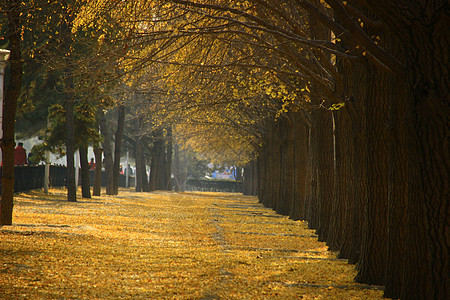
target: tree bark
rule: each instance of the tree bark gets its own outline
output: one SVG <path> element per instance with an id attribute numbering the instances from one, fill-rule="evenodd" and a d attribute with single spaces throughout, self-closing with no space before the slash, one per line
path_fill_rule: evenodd
<path id="1" fill-rule="evenodd" d="M 167 145 L 166 154 L 166 163 L 167 161 L 166 168 L 166 190 L 171 191 L 172 189 L 172 166 L 173 146 L 172 126 L 168 126 L 167 133 L 166 141 Z"/>
<path id="2" fill-rule="evenodd" d="M 269 124 L 270 125 L 268 132 L 270 135 L 270 140 L 269 161 L 268 169 L 272 171 L 269 178 L 270 178 L 269 193 L 268 195 L 269 197 L 267 206 L 271 208 L 276 209 L 280 205 L 281 199 L 281 189 L 280 191 L 281 183 L 281 146 L 279 133 L 280 129 L 279 130 L 280 124 L 274 121 Z"/>
<path id="3" fill-rule="evenodd" d="M 84 146 L 83 146 L 79 148 L 80 159 L 81 171 L 81 182 L 82 194 L 82 198 L 91 198 L 90 187 L 89 163 L 88 160 L 88 148 Z"/>
<path id="4" fill-rule="evenodd" d="M 66 113 L 66 148 L 67 170 L 67 178 L 68 202 L 77 202 L 77 197 L 76 192 L 77 190 L 75 176 L 75 165 L 74 161 L 75 149 L 75 137 L 74 128 L 75 124 L 74 119 L 74 96 L 72 91 L 68 91 L 65 96 L 64 105 Z M 69 89 L 73 89 L 72 78 L 69 77 L 65 79 L 67 83 L 66 85 Z"/>
<path id="5" fill-rule="evenodd" d="M 333 200 L 334 179 L 333 148 L 332 117 L 331 113 L 325 110 L 320 109 L 317 111 L 313 111 L 312 114 L 317 126 L 317 143 L 314 150 L 317 154 L 317 167 L 318 189 L 318 194 L 317 198 L 320 203 L 319 227 L 317 231 L 319 236 L 319 240 L 326 241 L 329 236 L 331 217 L 331 208 Z"/>
<path id="6" fill-rule="evenodd" d="M 106 184 L 106 195 L 114 195 L 113 182 L 113 174 L 114 170 L 113 165 L 113 158 L 111 144 L 111 139 L 112 139 L 110 130 L 108 130 L 106 118 L 105 114 L 102 111 L 100 114 L 100 126 L 101 132 L 103 136 L 103 145 L 105 170 Z"/>
<path id="7" fill-rule="evenodd" d="M 154 132 L 153 138 L 152 157 L 150 171 L 150 178 L 149 183 L 150 191 L 160 190 L 164 184 L 164 179 L 165 175 L 163 165 L 164 167 L 164 161 L 165 157 L 164 148 L 162 137 L 160 130 Z"/>
<path id="8" fill-rule="evenodd" d="M 99 145 L 95 145 L 94 147 L 95 163 L 94 176 L 93 191 L 93 195 L 96 196 L 100 196 L 101 194 L 101 183 L 102 167 L 103 163 L 102 160 L 103 152 Z"/>
<path id="9" fill-rule="evenodd" d="M 259 175 L 258 177 L 259 171 L 257 160 L 253 160 L 251 163 L 252 173 L 251 193 L 252 196 L 257 196 L 258 194 L 258 189 L 259 183 L 258 184 Z"/>
<path id="10" fill-rule="evenodd" d="M 307 166 L 308 148 L 308 128 L 303 116 L 304 112 L 293 112 L 292 116 L 294 131 L 294 164 L 295 168 L 294 179 L 294 188 L 295 196 L 293 206 L 291 210 L 290 217 L 294 220 L 301 220 L 303 216 L 303 210 L 305 198 L 305 190 Z"/>
<path id="11" fill-rule="evenodd" d="M 363 212 L 365 221 L 364 233 L 361 256 L 358 264 L 359 268 L 359 272 L 356 278 L 358 282 L 381 285 L 385 283 L 387 253 L 387 239 L 388 233 L 387 222 L 388 202 L 389 192 L 388 188 L 389 160 L 389 131 L 386 125 L 389 121 L 389 75 L 370 64 L 368 71 L 371 76 L 370 92 L 366 104 L 366 118 L 367 122 L 366 131 L 368 141 L 367 145 L 368 161 L 367 167 L 368 193 L 367 201 Z"/>
<path id="12" fill-rule="evenodd" d="M 143 150 L 141 157 L 140 158 L 141 172 L 142 190 L 142 191 L 146 192 L 150 192 L 151 191 L 149 181 L 149 177 L 147 173 L 146 164 L 145 154 Z M 141 140 L 141 143 L 143 143 L 143 140 Z"/>
<path id="13" fill-rule="evenodd" d="M 142 160 L 143 154 L 143 147 L 142 143 L 141 138 L 139 135 L 135 135 L 135 153 L 136 171 L 135 178 L 136 182 L 135 189 L 136 192 L 142 192 L 143 190 L 143 186 L 142 169 L 146 166 L 142 167 L 143 158 Z M 141 119 L 137 117 L 135 124 L 135 131 L 136 133 L 140 132 L 141 123 Z"/>
<path id="14" fill-rule="evenodd" d="M 174 156 L 173 169 L 174 177 L 175 191 L 178 192 L 183 192 L 182 184 L 181 180 L 182 180 L 181 172 L 180 157 L 180 151 L 178 143 L 175 143 L 174 148 Z"/>
<path id="15" fill-rule="evenodd" d="M 425 1 L 419 1 L 418 7 L 408 6 L 412 18 L 409 29 L 410 33 L 409 41 L 405 46 L 408 67 L 407 76 L 409 89 L 412 93 L 409 101 L 411 126 L 407 129 L 409 133 L 416 134 L 411 138 L 413 150 L 410 166 L 413 170 L 408 173 L 415 175 L 410 185 L 407 213 L 409 220 L 409 235 L 406 247 L 414 252 L 405 264 L 405 284 L 401 298 L 423 295 L 432 299 L 450 299 L 450 280 L 449 276 L 450 246 L 449 211 L 450 145 L 449 134 L 450 130 L 449 79 L 448 67 L 449 63 L 448 48 L 450 41 L 450 34 L 448 30 L 449 16 L 442 11 L 446 1 L 439 1 L 432 3 Z M 420 268 L 425 265 L 424 271 L 431 277 L 419 278 L 419 274 L 408 274 L 413 271 L 411 263 L 414 259 L 414 265 Z M 422 228 L 418 228 L 422 223 L 426 223 Z"/>
<path id="16" fill-rule="evenodd" d="M 295 176 L 294 153 L 295 149 L 294 140 L 294 129 L 292 120 L 288 115 L 280 120 L 279 131 L 281 151 L 280 150 L 281 157 L 280 166 L 282 171 L 280 178 L 280 200 L 277 208 L 277 212 L 283 215 L 290 215 L 291 212 L 294 205 L 295 197 Z"/>
<path id="17" fill-rule="evenodd" d="M 119 179 L 120 163 L 121 152 L 123 136 L 125 121 L 125 106 L 119 104 L 118 111 L 118 116 L 117 127 L 115 135 L 115 140 L 114 155 L 112 179 L 113 184 L 113 188 L 112 195 L 118 195 L 118 188 L 119 184 L 118 183 Z"/>
<path id="18" fill-rule="evenodd" d="M 252 162 L 249 162 L 244 168 L 243 188 L 242 193 L 243 191 L 243 195 L 251 195 L 252 187 L 252 180 L 253 182 L 252 175 L 253 177 L 252 170 L 253 170 L 252 166 Z"/>
<path id="19" fill-rule="evenodd" d="M 8 35 L 10 55 L 10 81 L 8 87 L 6 88 L 3 106 L 3 135 L 1 143 L 2 157 L 2 192 L 0 210 L 0 225 L 12 225 L 14 191 L 14 149 L 15 143 L 14 139 L 15 125 L 15 120 L 17 105 L 17 100 L 19 96 L 22 84 L 21 40 L 20 28 L 20 1 L 9 1 L 8 8 Z"/>

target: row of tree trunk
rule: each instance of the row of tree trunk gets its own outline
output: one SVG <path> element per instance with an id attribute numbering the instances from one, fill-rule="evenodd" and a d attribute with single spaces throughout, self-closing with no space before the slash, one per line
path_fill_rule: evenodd
<path id="1" fill-rule="evenodd" d="M 385 286 L 385 297 L 408 299 L 449 299 L 449 194 L 448 179 L 450 174 L 448 85 L 439 80 L 439 76 L 448 77 L 442 63 L 443 57 L 437 57 L 426 51 L 427 43 L 408 50 L 393 38 L 385 47 L 409 63 L 404 74 L 395 74 L 385 71 L 369 61 L 339 61 L 339 69 L 344 80 L 341 98 L 346 99 L 344 108 L 337 111 L 314 109 L 308 112 L 292 112 L 277 121 L 266 121 L 264 143 L 257 159 L 245 168 L 244 193 L 258 196 L 262 203 L 291 218 L 306 220 L 310 228 L 316 229 L 319 239 L 327 242 L 330 249 L 339 253 L 339 257 L 348 259 L 350 263 L 357 263 L 358 274 L 355 278 L 358 282 Z"/>

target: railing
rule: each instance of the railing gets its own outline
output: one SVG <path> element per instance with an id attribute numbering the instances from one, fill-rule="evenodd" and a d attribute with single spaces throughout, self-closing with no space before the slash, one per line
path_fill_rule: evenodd
<path id="1" fill-rule="evenodd" d="M 44 187 L 45 165 L 39 165 L 37 166 L 14 166 L 15 173 L 14 192 L 20 192 L 27 191 Z M 67 170 L 67 166 L 57 166 L 51 165 L 50 168 L 49 181 L 49 185 L 53 187 L 66 187 Z M 119 174 L 119 186 L 124 187 L 126 182 L 126 176 L 122 174 Z M 129 176 L 129 185 L 130 187 L 134 186 L 134 176 Z M 105 186 L 105 179 L 104 172 L 102 172 L 102 186 Z M 92 179 L 93 177 L 93 173 L 91 170 L 90 174 Z M 0 181 L 0 195 L 1 193 L 1 179 Z M 1 175 L 2 169 L 0 166 L 0 177 Z M 91 186 L 93 183 L 93 179 L 91 181 Z M 79 183 L 81 182 L 79 179 Z"/>
<path id="2" fill-rule="evenodd" d="M 214 180 L 192 179 L 188 179 L 186 185 L 186 189 L 190 191 L 206 191 L 223 192 L 238 193 L 242 192 L 242 182 L 238 181 L 226 180 Z"/>
<path id="3" fill-rule="evenodd" d="M 15 177 L 14 192 L 20 192 L 42 188 L 44 187 L 44 181 L 45 165 L 39 165 L 37 166 L 15 166 Z M 193 179 L 189 179 L 186 185 L 186 189 L 190 191 L 204 191 L 225 192 L 238 193 L 242 192 L 242 182 L 238 181 L 224 180 L 213 180 Z M 66 187 L 67 167 L 65 166 L 58 166 L 50 165 L 50 172 L 49 185 L 55 187 Z M 122 174 L 119 174 L 119 187 L 125 187 L 126 180 L 126 176 Z M 128 186 L 131 187 L 135 186 L 135 176 L 129 176 Z M 105 186 L 105 173 L 102 171 L 102 186 Z M 90 171 L 90 179 L 91 187 L 93 184 L 93 171 Z M 0 182 L 0 194 L 1 192 L 1 180 Z M 0 168 L 0 177 L 1 175 L 1 166 Z"/>
<path id="4" fill-rule="evenodd" d="M 42 188 L 44 187 L 45 165 L 39 165 L 37 166 L 15 166 L 15 172 L 14 191 L 19 192 Z M 67 167 L 63 166 L 54 166 L 50 165 L 49 184 L 50 186 L 57 187 L 66 186 Z M 0 182 L 0 189 L 1 187 L 1 180 Z"/>

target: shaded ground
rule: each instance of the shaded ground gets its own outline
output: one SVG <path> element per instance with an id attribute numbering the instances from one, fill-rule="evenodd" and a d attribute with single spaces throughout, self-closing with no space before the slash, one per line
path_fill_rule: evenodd
<path id="1" fill-rule="evenodd" d="M 15 199 L 14 226 L 5 226 L 0 229 L 0 299 L 116 299 L 120 298 L 165 299 L 382 299 L 382 291 L 377 287 L 364 286 L 353 282 L 356 270 L 344 260 L 336 259 L 303 223 L 280 216 L 258 204 L 256 198 L 224 193 L 135 193 L 122 189 L 118 197 L 98 197 L 73 203 L 66 202 L 64 190 L 52 190 L 48 196 L 40 192 L 22 193 Z"/>

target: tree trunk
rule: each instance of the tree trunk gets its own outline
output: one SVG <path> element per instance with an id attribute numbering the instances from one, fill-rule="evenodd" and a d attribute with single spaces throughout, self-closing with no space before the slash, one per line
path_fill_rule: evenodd
<path id="1" fill-rule="evenodd" d="M 252 162 L 249 162 L 244 168 L 244 173 L 243 186 L 242 191 L 244 195 L 251 195 L 252 187 L 252 180 L 253 182 L 252 175 L 253 177 L 252 170 L 253 170 L 252 166 Z"/>
<path id="2" fill-rule="evenodd" d="M 315 130 L 312 122 L 308 132 L 308 153 L 306 169 L 305 182 L 305 195 L 303 211 L 303 215 L 302 219 L 308 221 L 308 228 L 316 228 L 314 221 L 314 210 L 313 208 L 315 204 L 315 200 L 316 192 L 315 194 L 316 186 L 316 173 L 313 167 L 313 163 L 315 154 L 312 150 L 312 145 L 313 139 L 312 134 Z"/>
<path id="3" fill-rule="evenodd" d="M 135 136 L 135 160 L 136 166 L 135 181 L 136 179 L 135 190 L 137 192 L 141 192 L 144 190 L 143 186 L 142 169 L 146 167 L 142 165 L 143 161 L 143 147 L 141 137 L 137 134 Z M 141 122 L 141 118 L 137 118 L 136 120 L 135 127 L 135 133 L 140 133 Z"/>
<path id="4" fill-rule="evenodd" d="M 329 237 L 327 241 L 330 250 L 335 251 L 340 250 L 344 237 L 345 239 L 344 229 L 344 225 L 347 220 L 348 215 L 346 215 L 351 199 L 352 189 L 351 170 L 352 166 L 351 145 L 349 141 L 351 131 L 349 127 L 350 125 L 348 113 L 344 107 L 338 111 L 333 113 L 334 143 L 334 175 L 335 173 L 333 200 L 331 206 L 331 218 L 329 232 Z"/>
<path id="5" fill-rule="evenodd" d="M 263 137 L 263 144 L 260 149 L 259 154 L 257 159 L 258 167 L 258 196 L 259 202 L 265 205 L 268 201 L 269 185 L 268 178 L 268 165 L 269 157 L 268 152 L 270 151 L 269 146 L 269 135 L 268 133 L 269 129 L 268 125 L 268 121 L 264 121 L 265 131 Z"/>
<path id="6" fill-rule="evenodd" d="M 178 192 L 183 192 L 181 180 L 180 152 L 178 143 L 175 143 L 174 148 L 174 156 L 173 169 L 174 177 L 175 191 Z"/>
<path id="7" fill-rule="evenodd" d="M 388 237 L 386 271 L 384 297 L 393 298 L 400 298 L 403 283 L 404 257 L 406 251 L 406 245 L 407 219 L 406 210 L 408 198 L 408 161 L 409 151 L 408 130 L 406 122 L 408 118 L 408 111 L 407 100 L 410 93 L 404 76 L 396 76 L 391 73 L 389 77 L 390 99 L 389 124 L 390 134 L 389 163 L 390 167 L 388 175 L 389 192 L 388 205 Z M 390 39 L 385 47 L 396 52 L 395 56 L 400 57 L 404 55 L 400 45 L 394 45 L 395 41 L 390 36 Z"/>
<path id="8" fill-rule="evenodd" d="M 143 191 L 142 178 L 142 158 L 143 154 L 142 143 L 139 137 L 135 137 L 135 160 L 136 166 L 135 181 L 136 179 L 135 187 L 135 191 L 137 192 L 141 192 Z"/>
<path id="9" fill-rule="evenodd" d="M 349 263 L 355 263 L 359 260 L 362 237 L 362 216 L 363 208 L 362 204 L 365 203 L 367 195 L 367 182 L 366 169 L 367 153 L 366 149 L 367 137 L 365 127 L 365 103 L 368 91 L 367 88 L 370 84 L 367 70 L 365 62 L 349 62 L 338 59 L 338 68 L 343 77 L 344 93 L 343 97 L 347 99 L 345 107 L 336 112 L 336 118 L 335 122 L 336 130 L 335 134 L 336 144 L 336 178 L 339 188 L 334 197 L 339 197 L 343 200 L 342 229 L 342 239 L 340 243 L 339 257 L 349 259 Z"/>
<path id="10" fill-rule="evenodd" d="M 100 124 L 101 132 L 103 136 L 103 145 L 105 170 L 106 184 L 106 195 L 114 195 L 113 182 L 113 175 L 114 171 L 113 164 L 113 158 L 111 144 L 111 139 L 112 139 L 110 130 L 108 130 L 106 118 L 105 114 L 101 111 L 100 118 Z"/>
<path id="11" fill-rule="evenodd" d="M 150 191 L 154 191 L 159 189 L 160 185 L 160 179 L 159 177 L 163 176 L 162 171 L 162 162 L 161 158 L 162 158 L 161 144 L 162 142 L 157 133 L 155 136 L 154 134 L 154 139 L 152 151 L 152 157 L 150 170 L 150 174 L 149 185 Z"/>
<path id="12" fill-rule="evenodd" d="M 294 131 L 292 119 L 290 117 L 286 117 L 280 120 L 280 130 L 279 134 L 281 138 L 281 152 L 280 150 L 281 158 L 280 166 L 282 171 L 280 178 L 280 200 L 277 212 L 283 215 L 290 215 L 295 201 L 295 177 L 294 152 L 295 151 L 294 144 Z"/>
<path id="13" fill-rule="evenodd" d="M 279 131 L 280 124 L 277 122 L 272 122 L 269 124 L 270 128 L 268 131 L 271 141 L 269 151 L 269 163 L 268 168 L 272 170 L 271 176 L 267 178 L 270 179 L 269 193 L 268 195 L 269 197 L 267 206 L 271 208 L 276 209 L 280 205 L 281 197 L 281 171 L 281 144 L 280 140 Z"/>
<path id="14" fill-rule="evenodd" d="M 304 120 L 303 112 L 294 112 L 292 116 L 294 131 L 294 166 L 295 170 L 294 177 L 294 188 L 295 196 L 293 206 L 289 217 L 294 220 L 301 220 L 303 216 L 303 210 L 305 198 L 305 190 L 307 166 L 308 146 L 308 128 Z"/>
<path id="15" fill-rule="evenodd" d="M 15 143 L 14 139 L 15 125 L 15 118 L 18 98 L 20 93 L 22 82 L 21 42 L 21 38 L 19 22 L 20 18 L 20 1 L 10 1 L 7 9 L 8 13 L 8 35 L 10 55 L 10 81 L 5 93 L 3 108 L 3 135 L 1 143 L 2 157 L 2 192 L 0 210 L 0 225 L 11 225 L 13 212 L 14 186 L 14 149 Z"/>
<path id="16" fill-rule="evenodd" d="M 172 181 L 171 176 L 172 178 L 172 171 L 171 173 L 172 167 L 173 144 L 172 127 L 173 126 L 169 126 L 167 130 L 167 135 L 166 139 L 167 139 L 166 160 L 166 190 L 171 191 L 172 189 Z"/>
<path id="17" fill-rule="evenodd" d="M 96 196 L 100 196 L 101 194 L 101 185 L 102 165 L 103 165 L 102 160 L 103 152 L 101 148 L 99 148 L 99 145 L 95 145 L 94 147 L 95 163 L 94 176 L 93 191 L 93 195 Z"/>
<path id="18" fill-rule="evenodd" d="M 318 230 L 319 240 L 326 241 L 329 236 L 331 217 L 331 208 L 333 201 L 334 177 L 335 177 L 333 159 L 333 135 L 332 114 L 325 110 L 320 109 L 317 111 L 313 111 L 312 114 L 317 125 L 317 143 L 314 150 L 317 154 L 317 167 L 318 189 L 318 194 L 317 198 L 320 203 L 319 225 Z"/>
<path id="19" fill-rule="evenodd" d="M 88 160 L 88 148 L 83 146 L 79 148 L 80 159 L 81 171 L 81 179 L 82 197 L 85 198 L 91 198 L 90 187 L 89 163 Z"/>
<path id="20" fill-rule="evenodd" d="M 75 177 L 75 165 L 74 161 L 75 147 L 75 137 L 74 128 L 75 124 L 74 119 L 74 98 L 73 92 L 68 91 L 65 96 L 64 104 L 66 112 L 66 148 L 67 170 L 67 179 L 68 201 L 73 202 L 77 202 L 77 197 L 76 193 L 77 189 Z M 72 80 L 70 77 L 66 78 L 67 84 L 66 86 L 70 89 L 73 87 Z"/>
<path id="21" fill-rule="evenodd" d="M 141 163 L 141 172 L 142 190 L 145 192 L 149 192 L 151 191 L 150 187 L 149 180 L 147 172 L 146 165 L 145 153 L 143 151 L 142 154 L 140 158 Z M 143 142 L 141 139 L 141 143 Z"/>
<path id="22" fill-rule="evenodd" d="M 370 93 L 366 103 L 366 118 L 367 122 L 366 131 L 368 141 L 366 150 L 368 154 L 367 174 L 368 184 L 367 202 L 365 203 L 364 214 L 365 224 L 359 265 L 359 272 L 356 278 L 358 282 L 381 285 L 385 283 L 387 253 L 387 212 L 389 192 L 388 190 L 389 158 L 389 131 L 386 125 L 389 121 L 389 85 L 388 76 L 385 71 L 380 70 L 370 64 L 368 71 L 371 77 Z"/>
<path id="23" fill-rule="evenodd" d="M 258 181 L 259 175 L 258 177 L 259 171 L 257 160 L 253 160 L 251 163 L 252 173 L 251 193 L 251 195 L 256 196 L 258 195 Z"/>
<path id="24" fill-rule="evenodd" d="M 113 195 L 118 195 L 118 194 L 120 163 L 121 152 L 123 136 L 125 120 L 125 106 L 119 104 L 118 110 L 118 114 L 117 129 L 115 135 L 114 159 L 113 166 L 113 175 L 112 179 L 113 185 Z"/>
<path id="25" fill-rule="evenodd" d="M 446 1 L 438 1 L 434 3 L 419 1 L 419 7 L 410 6 L 411 13 L 415 15 L 418 20 L 412 22 L 410 29 L 411 34 L 409 44 L 405 45 L 408 69 L 407 74 L 409 85 L 408 91 L 413 91 L 409 99 L 410 125 L 407 132 L 413 135 L 411 148 L 415 150 L 412 154 L 410 165 L 413 170 L 408 173 L 415 175 L 409 186 L 407 214 L 409 218 L 409 235 L 406 247 L 410 250 L 414 251 L 405 264 L 405 284 L 401 298 L 426 296 L 430 299 L 450 299 L 450 292 L 449 263 L 450 259 L 449 198 L 450 158 L 450 134 L 449 75 L 448 68 L 449 64 L 448 47 L 450 40 L 450 35 L 448 30 L 449 16 L 443 12 Z M 431 277 L 419 278 L 420 274 L 410 274 L 415 266 L 426 272 Z M 424 222 L 425 226 L 418 229 Z"/>

